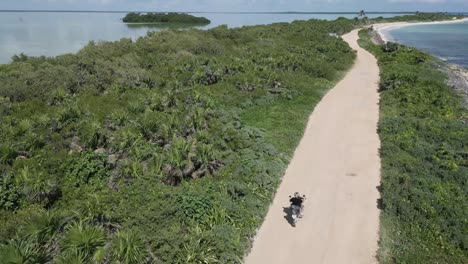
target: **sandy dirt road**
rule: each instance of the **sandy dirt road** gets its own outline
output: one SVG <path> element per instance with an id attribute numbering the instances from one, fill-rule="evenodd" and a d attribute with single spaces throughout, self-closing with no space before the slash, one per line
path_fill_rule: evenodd
<path id="1" fill-rule="evenodd" d="M 246 264 L 327 263 L 347 264 L 352 263 L 376 263 L 376 253 L 378 246 L 379 212 L 377 205 L 379 194 L 377 187 L 380 182 L 380 160 L 378 153 L 380 142 L 377 132 L 377 126 L 379 114 L 379 96 L 378 91 L 379 71 L 376 59 L 369 53 L 357 46 L 358 32 L 356 30 L 342 37 L 353 49 L 357 50 L 357 58 L 355 64 L 342 81 L 325 96 L 315 109 L 309 119 L 305 133 L 288 168 L 265 220 L 258 233 L 252 250 L 245 260 Z M 288 207 L 288 196 L 296 191 L 306 195 L 304 218 L 300 220 L 294 229 L 285 218 L 284 207 Z"/>

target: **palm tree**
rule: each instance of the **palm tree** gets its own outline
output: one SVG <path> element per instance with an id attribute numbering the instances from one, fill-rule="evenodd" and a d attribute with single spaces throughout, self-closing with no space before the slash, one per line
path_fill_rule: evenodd
<path id="1" fill-rule="evenodd" d="M 154 115 L 154 113 L 145 113 L 145 115 L 140 120 L 138 125 L 139 127 L 140 132 L 145 138 L 149 140 L 153 138 L 155 132 L 157 132 L 159 125 L 160 125 L 158 121 L 158 116 Z"/>
<path id="2" fill-rule="evenodd" d="M 164 160 L 162 156 L 160 155 L 154 155 L 151 159 L 149 163 L 151 168 L 150 171 L 153 176 L 159 177 L 161 172 Z"/>
<path id="3" fill-rule="evenodd" d="M 166 174 L 167 174 L 166 183 L 172 185 L 178 185 L 182 181 L 184 168 L 188 165 L 187 160 L 185 156 L 186 152 L 181 149 L 177 149 L 176 147 L 172 147 L 167 154 L 167 162 L 164 169 Z"/>
<path id="4" fill-rule="evenodd" d="M 21 145 L 23 145 L 22 149 L 26 150 L 27 151 L 31 151 L 42 148 L 45 144 L 45 140 L 43 136 L 33 132 L 25 133 L 24 140 Z M 24 156 L 29 156 L 29 153 L 24 151 L 22 153 L 21 151 L 17 154 Z"/>
<path id="5" fill-rule="evenodd" d="M 64 217 L 60 214 L 54 211 L 50 211 L 42 210 L 33 215 L 27 219 L 25 224 L 22 229 L 25 235 L 25 237 L 41 246 L 43 251 L 44 255 L 53 255 L 51 254 L 56 248 L 57 236 L 63 227 L 65 223 Z"/>
<path id="6" fill-rule="evenodd" d="M 206 127 L 206 122 L 208 114 L 208 111 L 205 109 L 199 107 L 195 109 L 192 114 L 192 122 L 193 126 L 197 131 Z"/>
<path id="7" fill-rule="evenodd" d="M 129 148 L 130 148 L 136 144 L 141 140 L 142 136 L 140 133 L 131 129 L 122 129 L 118 137 L 118 142 L 116 142 L 117 147 L 116 151 L 123 151 Z"/>
<path id="8" fill-rule="evenodd" d="M 202 104 L 203 107 L 207 109 L 212 109 L 215 105 L 215 101 L 210 97 L 200 93 L 196 93 L 195 96 L 196 101 Z"/>
<path id="9" fill-rule="evenodd" d="M 167 176 L 165 180 L 166 183 L 172 185 L 178 185 L 182 180 L 184 176 L 188 176 L 193 170 L 193 164 L 191 159 L 194 155 L 194 142 L 180 137 L 174 136 L 171 143 L 170 147 L 167 152 L 166 157 L 167 157 L 165 166 L 164 171 Z"/>
<path id="10" fill-rule="evenodd" d="M 202 143 L 206 143 L 210 142 L 211 137 L 210 133 L 205 130 L 199 130 L 195 132 L 195 137 L 197 141 Z"/>
<path id="11" fill-rule="evenodd" d="M 64 89 L 58 89 L 53 92 L 51 97 L 48 101 L 48 103 L 50 106 L 54 106 L 63 105 L 63 103 L 69 103 L 71 98 L 70 94 Z"/>
<path id="12" fill-rule="evenodd" d="M 97 193 L 89 193 L 85 199 L 86 202 L 81 203 L 80 207 L 76 212 L 77 217 L 82 220 L 100 224 L 101 225 L 106 224 L 110 222 L 111 216 L 104 202 L 102 202 L 102 196 Z"/>
<path id="13" fill-rule="evenodd" d="M 216 153 L 212 144 L 198 144 L 196 152 L 196 158 L 197 170 L 190 176 L 194 179 L 202 177 L 210 173 L 212 174 L 216 170 L 222 165 L 220 161 L 216 159 Z"/>
<path id="14" fill-rule="evenodd" d="M 11 165 L 12 165 L 14 161 L 18 155 L 18 152 L 12 144 L 1 144 L 0 149 L 0 164 Z"/>
<path id="15" fill-rule="evenodd" d="M 146 251 L 144 243 L 140 236 L 136 232 L 130 231 L 119 231 L 116 235 L 111 245 L 111 258 L 113 263 L 130 264 L 140 264 L 148 262 L 148 252 Z"/>
<path id="16" fill-rule="evenodd" d="M 25 134 L 26 132 L 31 131 L 31 130 L 33 126 L 33 122 L 29 119 L 24 119 L 19 122 L 20 123 L 16 126 L 15 135 L 16 136 L 20 136 Z"/>
<path id="17" fill-rule="evenodd" d="M 119 126 L 124 126 L 128 120 L 129 119 L 129 115 L 127 111 L 123 110 L 119 110 L 117 111 L 116 111 L 111 114 L 111 118 L 114 124 L 114 125 Z"/>
<path id="18" fill-rule="evenodd" d="M 212 161 L 215 159 L 215 155 L 213 147 L 213 145 L 209 144 L 201 144 L 198 148 L 198 160 L 201 164 L 203 167 L 203 165 L 207 165 Z"/>
<path id="19" fill-rule="evenodd" d="M 359 13 L 358 17 L 364 18 L 366 15 L 365 11 L 363 10 L 362 9 Z"/>
<path id="20" fill-rule="evenodd" d="M 35 244 L 42 258 L 45 262 L 52 260 L 52 256 L 56 255 L 59 249 L 58 244 L 58 236 L 60 232 L 65 224 L 65 219 L 58 213 L 51 211 L 42 210 L 30 216 L 26 221 L 24 225 L 21 230 L 25 238 Z"/>
<path id="21" fill-rule="evenodd" d="M 163 123 L 159 129 L 158 133 L 159 137 L 159 141 L 160 145 L 165 145 L 172 137 L 174 132 L 171 127 L 171 126 L 165 123 Z"/>
<path id="22" fill-rule="evenodd" d="M 82 111 L 77 103 L 75 103 L 70 105 L 69 105 L 59 113 L 59 121 L 62 126 L 62 127 L 66 125 L 70 122 L 77 120 L 83 115 L 83 111 Z"/>
<path id="23" fill-rule="evenodd" d="M 62 245 L 65 258 L 70 255 L 75 256 L 73 255 L 83 256 L 87 260 L 94 259 L 102 254 L 106 240 L 106 236 L 104 231 L 102 228 L 85 224 L 83 222 L 79 222 L 71 225 L 68 229 L 62 242 Z"/>
<path id="24" fill-rule="evenodd" d="M 143 168 L 140 162 L 141 161 L 129 159 L 127 160 L 126 160 L 121 168 L 121 175 L 125 178 L 140 178 L 143 174 Z"/>
<path id="25" fill-rule="evenodd" d="M 92 149 L 96 149 L 100 147 L 104 147 L 106 143 L 107 139 L 105 132 L 105 131 L 102 127 L 102 125 L 97 121 L 95 120 L 89 121 L 90 120 L 86 121 L 87 125 L 83 126 L 82 136 L 87 146 Z"/>
<path id="26" fill-rule="evenodd" d="M 42 173 L 30 170 L 26 165 L 24 168 L 20 170 L 20 177 L 19 177 L 21 184 L 18 184 L 18 186 L 23 186 L 23 192 L 26 196 L 31 202 L 40 203 L 48 199 L 47 203 L 52 203 L 58 198 L 59 194 L 59 190 L 55 182 L 51 179 L 47 179 Z"/>
<path id="27" fill-rule="evenodd" d="M 183 246 L 184 251 L 181 254 L 182 260 L 183 258 L 184 263 L 202 263 L 206 264 L 217 263 L 219 262 L 217 258 L 213 248 L 204 241 L 207 241 L 203 238 L 203 234 L 199 235 L 195 235 L 190 241 L 185 243 Z"/>
<path id="28" fill-rule="evenodd" d="M 176 93 L 173 91 L 175 90 L 169 90 L 162 98 L 161 103 L 164 109 L 165 109 L 177 106 L 178 102 L 177 103 Z"/>
<path id="29" fill-rule="evenodd" d="M 5 264 L 27 264 L 44 263 L 35 244 L 26 240 L 16 239 L 11 241 L 6 245 L 0 245 L 0 263 Z"/>

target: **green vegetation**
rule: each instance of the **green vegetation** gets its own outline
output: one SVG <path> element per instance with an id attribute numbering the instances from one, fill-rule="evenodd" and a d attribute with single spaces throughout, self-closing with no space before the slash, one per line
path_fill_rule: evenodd
<path id="1" fill-rule="evenodd" d="M 455 18 L 459 19 L 463 17 L 463 15 L 454 15 L 446 13 L 425 13 L 417 12 L 413 15 L 410 15 L 390 17 L 385 18 L 381 17 L 369 19 L 370 24 L 371 23 L 394 22 L 429 22 L 433 21 L 452 20 L 455 16 Z"/>
<path id="2" fill-rule="evenodd" d="M 375 54 L 378 59 L 381 72 L 381 110 L 379 132 L 382 142 L 381 153 L 382 163 L 381 208 L 382 206 L 379 256 L 381 263 L 466 263 L 468 256 L 467 232 L 468 228 L 467 217 L 468 213 L 467 194 L 468 157 L 467 146 L 468 142 L 467 109 L 463 107 L 460 97 L 449 87 L 445 84 L 446 76 L 436 68 L 438 62 L 434 58 L 413 48 L 402 46 L 395 43 L 388 43 L 382 46 L 374 45 L 366 31 L 362 29 L 360 44 Z"/>
<path id="3" fill-rule="evenodd" d="M 261 223 L 289 159 L 303 132 L 308 116 L 322 96 L 352 64 L 355 54 L 343 41 L 329 33 L 344 34 L 363 22 L 358 20 L 339 19 L 335 21 L 315 20 L 231 29 L 223 26 L 206 31 L 195 30 L 153 32 L 135 41 L 124 39 L 117 42 L 91 43 L 75 55 L 67 54 L 55 58 L 15 56 L 12 64 L 0 65 L 0 263 L 239 263 L 251 245 L 251 239 Z M 466 132 L 456 98 L 442 82 L 443 76 L 431 68 L 432 58 L 414 50 L 396 45 L 386 45 L 385 52 L 372 45 L 383 65 L 383 117 L 380 129 L 384 135 L 382 152 L 384 165 L 382 249 L 381 256 L 384 262 L 418 262 L 432 260 L 455 263 L 466 257 L 466 243 L 460 230 L 466 230 L 463 177 L 466 173 Z"/>
<path id="4" fill-rule="evenodd" d="M 0 65 L 0 263 L 239 263 L 250 246 L 252 237 L 261 223 L 289 159 L 302 134 L 309 114 L 322 96 L 353 63 L 356 54 L 339 38 L 333 37 L 329 33 L 344 34 L 355 27 L 355 20 L 340 19 L 335 21 L 320 21 L 316 20 L 232 29 L 221 27 L 206 31 L 197 30 L 152 32 L 137 40 L 123 39 L 117 42 L 91 43 L 75 55 L 68 54 L 54 58 L 15 56 L 12 64 Z"/>
<path id="5" fill-rule="evenodd" d="M 200 24 L 204 25 L 212 22 L 206 18 L 202 17 L 196 17 L 188 14 L 182 13 L 148 13 L 144 14 L 136 13 L 129 13 L 123 18 L 123 22 L 128 23 L 162 23 L 185 24 Z"/>

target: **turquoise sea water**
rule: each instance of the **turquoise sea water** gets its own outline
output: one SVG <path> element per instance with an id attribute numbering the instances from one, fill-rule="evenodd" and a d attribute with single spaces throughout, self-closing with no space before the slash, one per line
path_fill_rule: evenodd
<path id="1" fill-rule="evenodd" d="M 468 68 L 468 21 L 466 22 L 449 24 L 419 25 L 405 27 L 398 29 L 390 30 L 389 33 L 391 37 L 390 40 L 418 48 L 434 55 L 450 63 L 456 64 Z"/>
<path id="2" fill-rule="evenodd" d="M 113 41 L 122 38 L 130 38 L 135 39 L 145 35 L 149 31 L 156 31 L 165 29 L 168 27 L 146 26 L 130 26 L 121 22 L 121 18 L 126 15 L 122 13 L 91 13 L 23 12 L 0 12 L 0 63 L 8 63 L 13 55 L 23 53 L 30 56 L 53 56 L 65 53 L 76 52 L 90 41 Z M 278 22 L 291 22 L 295 20 L 307 20 L 312 18 L 333 20 L 341 16 L 351 18 L 357 16 L 352 14 L 347 15 L 339 14 L 262 14 L 202 13 L 193 15 L 206 17 L 212 20 L 211 24 L 202 28 L 209 28 L 225 24 L 231 27 L 238 27 L 247 25 L 268 24 Z M 394 14 L 370 15 L 368 17 L 379 16 L 394 16 Z"/>

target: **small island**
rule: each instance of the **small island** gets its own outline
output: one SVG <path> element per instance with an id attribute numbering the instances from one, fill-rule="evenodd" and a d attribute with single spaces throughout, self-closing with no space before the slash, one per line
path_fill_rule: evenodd
<path id="1" fill-rule="evenodd" d="M 182 13 L 132 13 L 128 13 L 123 19 L 123 22 L 128 23 L 162 23 L 185 24 L 197 24 L 204 25 L 212 23 L 210 20 L 204 17 L 196 17 L 188 14 Z"/>

